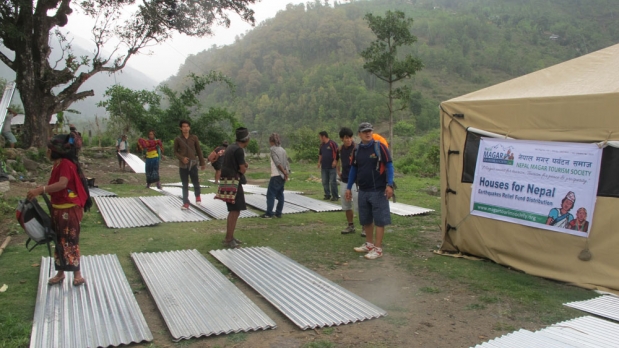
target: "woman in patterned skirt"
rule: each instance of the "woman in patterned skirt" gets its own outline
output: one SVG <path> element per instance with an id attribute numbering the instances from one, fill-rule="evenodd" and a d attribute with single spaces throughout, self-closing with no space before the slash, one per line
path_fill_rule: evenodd
<path id="1" fill-rule="evenodd" d="M 138 139 L 138 150 L 146 150 L 145 172 L 146 176 L 147 188 L 149 188 L 152 183 L 156 183 L 157 188 L 161 189 L 159 173 L 159 162 L 164 150 L 161 140 L 155 138 L 155 134 L 152 129 L 148 134 L 148 139 L 144 139 L 142 138 Z"/>
<path id="2" fill-rule="evenodd" d="M 79 164 L 68 142 L 68 134 L 54 136 L 48 143 L 47 156 L 53 163 L 51 175 L 47 184 L 33 189 L 28 192 L 27 197 L 30 200 L 41 194 L 49 193 L 52 206 L 51 214 L 54 230 L 58 238 L 58 244 L 55 250 L 55 267 L 57 274 L 48 280 L 48 284 L 52 285 L 62 283 L 65 278 L 64 271 L 74 272 L 73 285 L 77 286 L 86 283 L 80 271 L 80 251 L 79 246 L 80 224 L 88 196 L 83 186 L 79 173 Z"/>

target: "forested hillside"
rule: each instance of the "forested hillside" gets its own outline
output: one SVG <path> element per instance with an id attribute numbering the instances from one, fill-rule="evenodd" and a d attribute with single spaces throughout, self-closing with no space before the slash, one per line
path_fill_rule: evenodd
<path id="1" fill-rule="evenodd" d="M 419 39 L 412 47 L 412 53 L 423 61 L 425 68 L 407 83 L 415 92 L 408 111 L 398 114 L 397 119 L 416 126 L 416 134 L 422 134 L 438 126 L 437 107 L 439 102 L 603 48 L 619 42 L 619 2 L 610 0 L 451 0 L 419 1 L 376 0 L 345 3 L 311 2 L 304 5 L 289 5 L 274 18 L 262 23 L 229 46 L 215 47 L 187 59 L 177 75 L 164 82 L 174 90 L 182 90 L 188 82 L 185 76 L 192 72 L 199 74 L 212 70 L 218 70 L 229 76 L 237 86 L 235 98 L 224 86 L 211 85 L 201 96 L 202 105 L 226 107 L 237 114 L 238 119 L 250 128 L 264 133 L 274 131 L 289 133 L 304 126 L 333 131 L 344 125 L 351 126 L 361 121 L 382 122 L 386 118 L 385 84 L 365 72 L 359 53 L 375 38 L 362 17 L 369 12 L 382 16 L 387 10 L 401 10 L 414 19 L 413 32 Z"/>

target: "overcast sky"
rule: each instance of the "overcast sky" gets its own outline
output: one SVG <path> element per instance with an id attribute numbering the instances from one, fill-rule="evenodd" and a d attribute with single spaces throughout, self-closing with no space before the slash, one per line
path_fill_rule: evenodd
<path id="1" fill-rule="evenodd" d="M 175 33 L 174 38 L 159 45 L 146 49 L 143 53 L 130 58 L 127 65 L 142 72 L 148 76 L 159 82 L 177 73 L 180 66 L 188 56 L 198 53 L 209 48 L 214 44 L 219 46 L 233 43 L 235 36 L 242 34 L 253 28 L 242 20 L 234 13 L 230 17 L 232 22 L 229 28 L 221 27 L 213 27 L 214 37 L 194 38 Z M 69 22 L 65 28 L 75 37 L 74 43 L 83 46 L 91 42 L 90 46 L 84 47 L 89 50 L 93 49 L 92 39 L 89 35 L 92 27 L 92 21 L 84 15 L 76 11 L 69 17 Z M 296 4 L 307 2 L 298 0 L 264 0 L 249 7 L 255 11 L 256 25 L 266 19 L 274 17 L 278 11 L 284 10 L 287 4 L 292 3 Z M 152 51 L 153 55 L 146 55 L 147 51 Z"/>

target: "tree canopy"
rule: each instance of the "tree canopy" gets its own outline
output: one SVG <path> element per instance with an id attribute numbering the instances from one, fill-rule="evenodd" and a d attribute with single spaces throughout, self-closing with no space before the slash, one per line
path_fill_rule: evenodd
<path id="1" fill-rule="evenodd" d="M 619 3 L 607 0 L 574 1 L 550 0 L 544 2 L 519 0 L 467 0 L 455 1 L 375 0 L 373 1 L 335 2 L 328 6 L 321 2 L 292 5 L 237 39 L 232 45 L 214 47 L 188 58 L 177 74 L 165 82 L 171 89 L 179 91 L 186 87 L 185 75 L 213 70 L 221 71 L 237 85 L 237 92 L 233 100 L 225 87 L 211 84 L 199 97 L 203 104 L 228 108 L 251 130 L 281 133 L 284 139 L 305 126 L 315 131 L 323 129 L 335 134 L 343 126 L 350 127 L 364 121 L 375 123 L 381 133 L 386 131 L 384 120 L 387 116 L 384 96 L 384 83 L 363 68 L 364 61 L 359 54 L 376 38 L 362 17 L 367 13 L 382 15 L 388 10 L 404 12 L 406 16 L 415 18 L 410 32 L 419 39 L 412 47 L 402 47 L 402 55 L 410 54 L 424 63 L 424 69 L 402 83 L 412 90 L 409 109 L 394 114 L 394 122 L 412 123 L 417 136 L 438 127 L 438 104 L 442 101 L 558 63 L 619 42 L 619 26 L 615 25 L 619 12 Z M 560 39 L 550 40 L 551 33 L 558 35 Z"/>
<path id="2" fill-rule="evenodd" d="M 132 1 L 87 0 L 77 3 L 70 0 L 40 0 L 36 1 L 0 0 L 0 38 L 4 46 L 15 54 L 13 59 L 0 51 L 0 61 L 16 72 L 16 81 L 26 113 L 24 142 L 26 146 L 42 146 L 46 140 L 44 136 L 52 114 L 65 110 L 75 101 L 94 95 L 93 90 L 79 91 L 83 83 L 95 74 L 102 72 L 114 72 L 123 69 L 130 57 L 149 45 L 157 44 L 169 39 L 173 32 L 194 36 L 211 35 L 212 25 L 230 25 L 229 13 L 234 13 L 250 23 L 254 23 L 253 10 L 247 7 L 256 0 L 146 0 L 137 5 Z M 60 29 L 66 25 L 75 8 L 96 21 L 92 31 L 94 44 L 93 55 L 76 57 L 72 53 L 70 40 Z M 50 40 L 58 40 L 61 45 L 61 59 L 50 62 Z M 113 53 L 104 54 L 104 48 Z"/>
<path id="3" fill-rule="evenodd" d="M 384 17 L 379 16 L 368 13 L 364 17 L 372 31 L 378 38 L 360 53 L 365 61 L 364 68 L 379 79 L 388 84 L 387 103 L 389 118 L 389 142 L 393 145 L 393 100 L 399 100 L 403 102 L 400 110 L 406 109 L 411 98 L 411 89 L 406 85 L 395 87 L 395 83 L 412 76 L 423 67 L 422 61 L 409 54 L 402 58 L 398 57 L 398 49 L 412 44 L 418 40 L 409 30 L 413 23 L 413 18 L 407 18 L 402 11 L 387 11 Z"/>
<path id="4" fill-rule="evenodd" d="M 150 130 L 154 131 L 157 138 L 169 141 L 179 135 L 179 119 L 191 120 L 192 134 L 196 134 L 207 148 L 212 148 L 220 144 L 225 140 L 232 140 L 233 130 L 240 126 L 233 114 L 223 108 L 215 107 L 206 109 L 199 103 L 198 95 L 210 84 L 218 82 L 226 85 L 230 92 L 234 92 L 234 86 L 227 77 L 215 71 L 204 75 L 190 75 L 187 79 L 188 86 L 181 92 L 174 91 L 164 85 L 153 91 L 142 90 L 137 91 L 118 85 L 110 87 L 105 93 L 106 99 L 98 104 L 107 110 L 110 116 L 108 126 L 108 132 L 118 134 L 133 134 L 137 136 L 145 136 Z"/>

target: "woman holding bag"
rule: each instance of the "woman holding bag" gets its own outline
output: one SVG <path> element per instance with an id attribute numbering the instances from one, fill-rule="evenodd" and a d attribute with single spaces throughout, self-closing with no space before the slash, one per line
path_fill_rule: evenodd
<path id="1" fill-rule="evenodd" d="M 68 142 L 68 135 L 62 134 L 53 137 L 47 144 L 47 156 L 52 162 L 52 171 L 47 185 L 41 186 L 28 191 L 27 199 L 31 200 L 42 194 L 49 194 L 53 208 L 51 213 L 53 228 L 58 237 L 58 242 L 62 247 L 62 255 L 56 249 L 54 257 L 55 268 L 58 272 L 55 276 L 49 279 L 48 284 L 53 285 L 64 282 L 66 271 L 74 272 L 73 285 L 77 286 L 86 283 L 80 271 L 80 251 L 79 246 L 80 224 L 83 216 L 84 208 L 88 199 L 88 195 L 83 186 L 79 172 L 79 164 L 72 147 Z"/>

